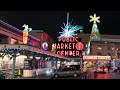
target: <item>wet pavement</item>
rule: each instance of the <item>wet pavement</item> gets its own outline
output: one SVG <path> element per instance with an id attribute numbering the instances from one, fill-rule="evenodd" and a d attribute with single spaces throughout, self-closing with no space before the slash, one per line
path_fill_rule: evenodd
<path id="1" fill-rule="evenodd" d="M 112 72 L 108 73 L 99 73 L 97 78 L 96 79 L 115 79 L 120 79 L 120 73 L 110 71 Z M 81 76 L 75 77 L 64 77 L 54 78 L 41 76 L 37 78 L 16 78 L 19 79 L 82 79 L 82 77 Z M 91 76 L 89 79 L 94 79 L 96 78 L 94 78 L 94 75 L 92 71 Z"/>
<path id="2" fill-rule="evenodd" d="M 120 79 L 120 73 L 113 72 L 111 71 L 110 73 L 99 73 L 98 76 L 96 79 Z M 74 77 L 60 77 L 60 78 L 57 78 L 57 79 L 82 79 L 81 76 L 75 78 Z M 91 78 L 90 79 L 95 79 L 93 73 L 91 73 Z M 54 79 L 54 78 L 50 78 L 50 79 Z M 56 79 L 56 78 L 55 79 Z"/>
<path id="3" fill-rule="evenodd" d="M 98 74 L 97 80 L 98 79 L 120 79 L 120 74 L 113 72 L 109 73 L 103 74 Z"/>

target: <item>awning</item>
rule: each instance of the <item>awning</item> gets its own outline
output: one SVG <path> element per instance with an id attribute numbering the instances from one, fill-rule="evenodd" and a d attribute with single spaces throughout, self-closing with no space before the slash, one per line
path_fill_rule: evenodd
<path id="1" fill-rule="evenodd" d="M 65 57 L 58 54 L 53 53 L 49 51 L 45 51 L 41 49 L 31 46 L 18 44 L 0 44 L 0 51 L 7 49 L 9 50 L 14 49 L 25 50 L 29 51 L 43 54 L 55 57 L 63 59 L 69 59 Z"/>

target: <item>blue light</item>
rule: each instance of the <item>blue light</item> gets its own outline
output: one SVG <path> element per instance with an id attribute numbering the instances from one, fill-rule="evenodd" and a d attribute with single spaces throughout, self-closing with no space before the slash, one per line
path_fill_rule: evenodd
<path id="1" fill-rule="evenodd" d="M 21 27 L 24 27 L 25 30 L 32 31 L 32 28 L 28 28 L 29 26 L 25 24 Z"/>

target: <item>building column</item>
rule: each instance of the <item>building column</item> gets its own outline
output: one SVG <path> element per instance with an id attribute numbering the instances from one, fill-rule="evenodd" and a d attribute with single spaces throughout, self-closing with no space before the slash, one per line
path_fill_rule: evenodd
<path id="1" fill-rule="evenodd" d="M 16 58 L 17 54 L 16 56 L 17 53 L 15 49 L 13 52 L 13 59 L 12 72 L 12 79 L 14 79 L 15 71 Z"/>

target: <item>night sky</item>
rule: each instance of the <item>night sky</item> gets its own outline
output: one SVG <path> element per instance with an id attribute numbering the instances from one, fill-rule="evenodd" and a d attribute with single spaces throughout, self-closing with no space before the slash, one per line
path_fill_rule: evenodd
<path id="1" fill-rule="evenodd" d="M 120 34 L 119 28 L 120 24 L 120 11 L 0 11 L 0 19 L 6 22 L 11 25 L 15 26 L 17 28 L 22 30 L 23 29 L 22 26 L 24 24 L 28 24 L 30 28 L 32 28 L 34 30 L 42 30 L 49 34 L 50 36 L 55 37 L 59 36 L 59 32 L 62 31 L 61 27 L 63 27 L 63 22 L 65 22 L 66 24 L 67 18 L 67 12 L 71 13 L 70 14 L 70 22 L 73 18 L 73 24 L 75 25 L 79 25 L 83 26 L 83 32 L 85 33 L 89 33 L 91 32 L 92 24 L 94 23 L 90 23 L 89 20 L 90 20 L 89 15 L 93 15 L 95 13 L 98 15 L 96 16 L 100 16 L 100 21 L 101 21 L 98 25 L 97 23 L 100 33 L 103 34 L 114 34 L 112 35 L 118 34 L 116 35 Z"/>

